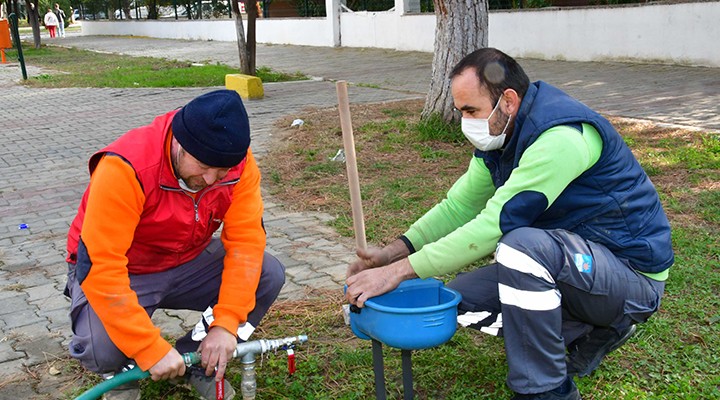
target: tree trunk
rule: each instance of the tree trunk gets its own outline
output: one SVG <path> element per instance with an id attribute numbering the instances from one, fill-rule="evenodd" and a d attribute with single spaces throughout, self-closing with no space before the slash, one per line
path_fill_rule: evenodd
<path id="1" fill-rule="evenodd" d="M 123 19 L 133 19 L 137 16 L 133 14 L 130 5 L 130 1 L 128 0 L 120 0 L 122 12 L 121 10 L 121 15 L 123 15 Z"/>
<path id="2" fill-rule="evenodd" d="M 453 112 L 453 105 L 448 76 L 455 65 L 465 56 L 473 51 L 487 46 L 488 40 L 488 0 L 434 0 L 435 14 L 437 20 L 436 24 L 432 73 L 430 87 L 421 117 L 426 118 L 438 113 L 445 121 L 451 122 L 456 117 Z"/>
<path id="3" fill-rule="evenodd" d="M 38 9 L 38 0 L 25 0 L 27 13 L 28 21 L 32 28 L 34 44 L 35 49 L 39 49 L 41 46 L 40 19 L 40 15 Z"/>
<path id="4" fill-rule="evenodd" d="M 258 13 L 256 0 L 246 0 L 245 2 L 247 17 L 248 15 L 248 26 L 246 47 L 248 56 L 248 65 L 249 75 L 256 75 L 256 69 L 255 58 L 256 52 L 256 21 Z"/>
<path id="5" fill-rule="evenodd" d="M 158 4 L 157 0 L 154 0 L 150 2 L 146 2 L 147 12 L 147 19 L 155 20 L 159 19 L 159 13 Z M 139 17 L 142 18 L 142 16 Z"/>
<path id="6" fill-rule="evenodd" d="M 232 5 L 235 21 L 240 67 L 241 73 L 250 75 L 250 67 L 249 56 L 247 50 L 247 45 L 245 37 L 245 33 L 243 24 L 242 15 L 239 8 L 238 0 L 232 0 Z"/>

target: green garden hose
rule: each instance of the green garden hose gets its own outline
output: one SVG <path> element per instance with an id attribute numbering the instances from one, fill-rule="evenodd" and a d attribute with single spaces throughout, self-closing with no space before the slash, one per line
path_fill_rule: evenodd
<path id="1" fill-rule="evenodd" d="M 253 361 L 255 356 L 271 351 L 282 349 L 289 349 L 293 348 L 295 344 L 300 344 L 305 343 L 308 339 L 306 335 L 299 335 L 294 337 L 288 337 L 280 339 L 262 339 L 238 344 L 233 354 L 233 358 L 243 358 L 243 363 Z M 126 371 L 118 374 L 113 377 L 102 382 L 75 398 L 75 400 L 94 400 L 99 398 L 105 393 L 121 385 L 148 377 L 151 375 L 148 371 L 142 371 L 138 366 Z M 201 363 L 201 355 L 197 352 L 190 352 L 182 355 L 185 365 L 188 366 Z M 251 398 L 254 398 L 254 393 L 252 393 Z M 255 384 L 253 375 L 253 385 Z"/>
<path id="2" fill-rule="evenodd" d="M 142 371 L 139 367 L 135 367 L 127 371 L 118 374 L 111 378 L 106 380 L 95 386 L 78 397 L 74 400 L 92 400 L 100 398 L 105 393 L 115 388 L 124 384 L 146 378 L 151 375 L 149 371 Z M 196 352 L 191 352 L 182 354 L 185 365 L 188 366 L 201 363 L 201 359 L 200 354 Z"/>
<path id="3" fill-rule="evenodd" d="M 143 371 L 139 368 L 136 367 L 116 375 L 112 378 L 106 380 L 95 386 L 78 397 L 74 400 L 92 400 L 100 398 L 106 392 L 126 383 L 142 379 L 150 376 L 149 371 Z"/>

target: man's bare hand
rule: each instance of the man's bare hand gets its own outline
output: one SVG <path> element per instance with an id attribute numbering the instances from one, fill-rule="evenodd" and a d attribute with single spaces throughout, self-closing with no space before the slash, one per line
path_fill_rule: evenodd
<path id="1" fill-rule="evenodd" d="M 403 259 L 409 255 L 409 249 L 402 240 L 398 239 L 381 249 L 376 247 L 371 247 L 367 249 L 358 249 L 357 252 L 359 259 L 350 264 L 346 272 L 346 277 L 352 276 L 366 270 L 385 266 L 390 264 L 395 261 Z"/>
<path id="2" fill-rule="evenodd" d="M 347 278 L 346 281 L 347 286 L 346 297 L 349 303 L 359 307 L 363 307 L 366 300 L 373 297 L 386 293 L 396 288 L 402 281 L 417 277 L 407 258 L 401 260 L 386 266 L 362 271 Z"/>
<path id="3" fill-rule="evenodd" d="M 169 352 L 159 361 L 149 369 L 150 374 L 153 381 L 172 379 L 178 376 L 184 375 L 186 368 L 182 357 L 178 351 L 174 348 L 171 348 Z"/>
<path id="4" fill-rule="evenodd" d="M 211 328 L 206 336 L 203 340 L 198 349 L 201 353 L 202 365 L 205 369 L 206 376 L 211 376 L 217 367 L 215 380 L 219 381 L 223 379 L 228 361 L 232 359 L 233 353 L 237 346 L 237 339 L 235 334 L 228 331 L 221 327 L 216 326 Z"/>
<path id="5" fill-rule="evenodd" d="M 387 265 L 390 261 L 389 256 L 381 249 L 377 247 L 371 247 L 364 250 L 359 248 L 356 253 L 359 259 L 349 265 L 346 274 L 347 277 L 352 276 L 362 271 Z"/>

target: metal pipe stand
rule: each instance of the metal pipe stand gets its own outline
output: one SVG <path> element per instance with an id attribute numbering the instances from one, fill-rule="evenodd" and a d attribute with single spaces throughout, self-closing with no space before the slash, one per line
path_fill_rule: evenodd
<path id="1" fill-rule="evenodd" d="M 372 345 L 373 367 L 375 379 L 375 391 L 377 400 L 386 400 L 386 390 L 384 372 L 384 363 L 382 351 L 382 343 L 372 338 Z M 414 399 L 413 384 L 412 369 L 411 350 L 401 350 L 402 364 L 403 400 L 410 400 Z"/>

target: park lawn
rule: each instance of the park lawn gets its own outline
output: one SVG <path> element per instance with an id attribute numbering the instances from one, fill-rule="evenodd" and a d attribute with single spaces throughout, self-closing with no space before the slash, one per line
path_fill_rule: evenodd
<path id="1" fill-rule="evenodd" d="M 584 399 L 643 399 L 720 398 L 720 306 L 720 134 L 663 127 L 647 122 L 610 117 L 656 186 L 671 221 L 676 262 L 672 268 L 661 310 L 639 329 L 629 343 L 611 355 L 592 376 L 576 380 Z M 443 130 L 436 121 L 421 122 L 418 117 L 424 103 L 420 100 L 371 105 L 352 105 L 352 114 L 368 244 L 382 245 L 392 241 L 429 208 L 442 199 L 453 182 L 466 170 L 473 150 L 456 127 Z M 280 145 L 260 162 L 265 179 L 277 201 L 295 210 L 327 212 L 337 218 L 330 223 L 342 234 L 352 238 L 353 229 L 345 165 L 330 160 L 343 145 L 337 109 L 313 110 L 278 121 L 285 133 Z M 452 340 L 439 348 L 414 352 L 416 398 L 427 399 L 494 399 L 511 397 L 504 383 L 506 369 L 502 340 L 460 328 Z M 321 398 L 372 398 L 372 368 L 369 342 L 337 337 L 331 347 L 343 357 L 330 357 L 317 365 L 339 377 L 315 389 Z M 400 367 L 395 364 L 386 368 L 392 379 L 391 398 L 400 398 Z M 298 129 L 288 128 L 293 118 L 301 118 L 306 123 Z M 390 351 L 395 361 L 399 358 L 399 351 Z M 336 329 L 342 330 L 341 321 L 335 321 Z"/>
<path id="2" fill-rule="evenodd" d="M 41 68 L 43 72 L 35 76 L 30 76 L 23 83 L 28 86 L 39 88 L 94 87 L 126 88 L 155 87 L 212 87 L 225 85 L 225 75 L 238 73 L 238 70 L 222 64 L 195 64 L 185 61 L 167 60 L 148 57 L 129 57 L 118 54 L 101 53 L 71 48 L 43 45 L 37 50 L 28 43 L 23 43 L 23 55 L 26 64 Z M 277 82 L 308 79 L 301 72 L 285 73 L 261 66 L 257 68 L 257 75 L 264 82 Z M 7 59 L 18 60 L 17 51 L 13 49 L 7 51 Z"/>

